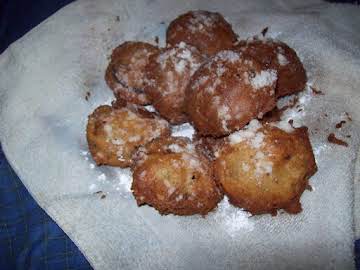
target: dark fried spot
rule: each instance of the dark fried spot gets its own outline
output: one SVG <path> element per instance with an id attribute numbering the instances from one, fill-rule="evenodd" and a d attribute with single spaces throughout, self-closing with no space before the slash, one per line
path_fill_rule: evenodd
<path id="1" fill-rule="evenodd" d="M 154 39 L 156 44 L 159 44 L 159 37 L 157 36 L 156 35 Z"/>
<path id="2" fill-rule="evenodd" d="M 103 193 L 100 198 L 101 199 L 105 199 L 106 197 L 105 193 L 104 195 Z"/>

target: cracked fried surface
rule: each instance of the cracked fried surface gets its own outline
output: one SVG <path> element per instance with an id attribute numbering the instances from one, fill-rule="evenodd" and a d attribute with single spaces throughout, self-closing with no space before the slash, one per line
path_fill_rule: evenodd
<path id="1" fill-rule="evenodd" d="M 171 22 L 167 30 L 166 37 L 167 44 L 174 45 L 179 43 L 182 41 L 199 49 L 199 51 L 209 56 L 213 55 L 222 50 L 230 48 L 236 40 L 237 36 L 233 31 L 231 26 L 220 13 L 199 10 L 197 11 L 190 11 L 181 15 Z"/>
<path id="2" fill-rule="evenodd" d="M 108 165 L 121 167 L 123 168 L 132 165 L 132 155 L 137 148 L 147 143 L 160 136 L 170 135 L 170 131 L 168 123 L 155 115 L 133 105 L 118 107 L 113 107 L 104 105 L 97 108 L 88 118 L 87 131 L 87 139 L 90 152 L 97 165 Z"/>
<path id="3" fill-rule="evenodd" d="M 285 131 L 279 128 L 274 124 L 261 125 L 257 120 L 253 120 L 245 129 L 237 132 L 229 136 L 227 143 L 222 146 L 216 154 L 215 169 L 216 176 L 222 187 L 224 192 L 229 198 L 230 202 L 234 205 L 245 209 L 253 214 L 260 214 L 267 213 L 276 214 L 278 209 L 283 209 L 288 212 L 294 214 L 301 211 L 300 197 L 305 189 L 308 187 L 308 179 L 315 173 L 317 169 L 311 145 L 308 136 L 306 128 L 291 129 L 291 127 L 287 127 Z"/>
<path id="4" fill-rule="evenodd" d="M 192 78 L 186 90 L 186 100 L 187 112 L 191 121 L 194 125 L 200 135 L 211 136 L 217 137 L 226 135 L 245 126 L 251 120 L 266 113 L 275 107 L 275 89 L 277 77 L 276 71 L 269 69 L 265 69 L 258 63 L 251 58 L 247 58 L 237 52 L 228 50 L 220 52 L 199 68 Z"/>
<path id="5" fill-rule="evenodd" d="M 182 42 L 173 47 L 169 47 L 164 49 L 150 57 L 149 63 L 146 67 L 146 72 L 147 84 L 145 88 L 146 93 L 150 99 L 152 104 L 160 114 L 163 117 L 173 124 L 179 124 L 187 121 L 187 117 L 184 111 L 185 89 L 191 77 L 203 61 L 203 57 L 197 49 Z"/>
<path id="6" fill-rule="evenodd" d="M 105 75 L 105 79 L 108 85 L 113 91 L 116 97 L 127 101 L 131 103 L 143 105 L 150 104 L 149 100 L 144 92 L 145 82 L 144 77 L 145 67 L 151 55 L 158 52 L 158 48 L 148 43 L 131 41 L 128 41 L 123 43 L 113 50 L 111 57 L 111 60 L 107 68 Z"/>
<path id="7" fill-rule="evenodd" d="M 299 58 L 294 50 L 284 43 L 270 39 L 259 40 L 253 39 L 254 40 L 241 41 L 233 48 L 244 54 L 253 58 L 264 66 L 264 67 L 276 70 L 278 74 L 278 79 L 276 89 L 276 96 L 279 97 L 292 94 L 304 90 L 307 79 L 306 72 Z"/>
<path id="8" fill-rule="evenodd" d="M 138 205 L 148 204 L 156 209 L 162 214 L 190 215 L 197 214 L 206 215 L 209 211 L 213 210 L 222 198 L 222 194 L 219 189 L 214 179 L 212 164 L 191 142 L 188 138 L 180 137 L 168 137 L 155 140 L 145 147 L 140 148 L 135 157 L 136 162 L 133 167 L 133 180 L 132 189 Z"/>

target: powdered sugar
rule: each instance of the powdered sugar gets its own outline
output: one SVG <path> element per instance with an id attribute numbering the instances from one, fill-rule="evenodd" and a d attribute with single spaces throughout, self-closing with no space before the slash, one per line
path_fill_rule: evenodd
<path id="1" fill-rule="evenodd" d="M 281 53 L 278 53 L 277 56 L 278 63 L 282 66 L 284 66 L 288 64 L 289 62 L 287 58 Z"/>
<path id="2" fill-rule="evenodd" d="M 232 63 L 236 63 L 235 62 L 240 60 L 240 56 L 239 53 L 229 50 L 223 50 L 216 54 L 215 58 L 213 59 L 216 61 L 220 61 L 218 60 L 224 61 L 228 61 Z"/>
<path id="3" fill-rule="evenodd" d="M 261 123 L 256 119 L 254 119 L 246 126 L 245 126 L 243 130 L 240 130 L 233 133 L 228 137 L 229 139 L 230 144 L 236 144 L 248 139 L 252 139 L 256 136 L 256 132 L 262 127 Z M 256 139 L 257 142 L 260 139 Z"/>
<path id="4" fill-rule="evenodd" d="M 175 70 L 178 74 L 182 74 L 185 70 L 187 66 L 190 71 L 191 76 L 197 70 L 201 63 L 195 58 L 194 59 L 193 52 L 198 53 L 196 49 L 193 47 L 184 43 L 185 42 L 180 42 L 179 44 L 171 48 L 164 51 L 158 56 L 156 60 L 160 65 L 161 69 L 165 70 L 170 63 L 174 66 Z"/>
<path id="5" fill-rule="evenodd" d="M 263 88 L 266 87 L 272 86 L 277 79 L 277 72 L 274 70 L 263 70 L 259 73 L 257 73 L 256 72 L 255 77 L 249 79 L 252 86 L 255 90 L 258 90 Z"/>
<path id="6" fill-rule="evenodd" d="M 227 125 L 227 121 L 231 119 L 230 111 L 228 106 L 224 103 L 218 108 L 217 112 L 218 114 L 218 118 L 220 119 L 223 130 L 228 131 Z"/>
<path id="7" fill-rule="evenodd" d="M 208 215 L 213 216 L 216 221 L 229 237 L 233 238 L 237 237 L 240 233 L 245 231 L 248 232 L 254 230 L 255 220 L 250 219 L 251 214 L 241 209 L 233 207 L 229 202 L 228 198 L 226 196 L 218 205 L 218 210 L 214 213 Z"/>
<path id="8" fill-rule="evenodd" d="M 184 124 L 172 126 L 171 128 L 172 132 L 171 136 L 176 137 L 186 137 L 191 139 L 193 136 L 195 132 L 195 130 L 193 126 L 189 123 L 184 123 Z"/>
<path id="9" fill-rule="evenodd" d="M 184 151 L 184 148 L 180 146 L 177 144 L 171 144 L 168 146 L 168 150 L 169 148 L 172 152 L 176 153 L 179 153 Z"/>
<path id="10" fill-rule="evenodd" d="M 270 174 L 272 173 L 272 169 L 273 163 L 267 159 L 264 153 L 260 151 L 257 151 L 254 157 L 255 169 L 255 176 L 259 177 L 260 176 L 264 174 Z"/>
<path id="11" fill-rule="evenodd" d="M 204 31 L 204 27 L 209 28 L 214 26 L 214 24 L 218 18 L 215 14 L 211 13 L 208 14 L 202 11 L 198 10 L 199 11 L 193 11 L 192 17 L 190 18 L 189 22 L 188 27 L 192 33 L 197 33 L 195 32 L 201 31 L 205 34 L 209 32 L 208 31 Z"/>
<path id="12" fill-rule="evenodd" d="M 278 128 L 288 133 L 290 133 L 294 131 L 294 128 L 290 125 L 288 121 L 284 120 L 276 122 L 274 122 L 270 124 L 270 125 Z"/>
<path id="13" fill-rule="evenodd" d="M 265 136 L 264 137 L 264 133 L 260 132 L 257 132 L 250 142 L 252 147 L 257 149 L 261 147 L 263 145 L 263 141 Z"/>
<path id="14" fill-rule="evenodd" d="M 261 148 L 264 144 L 264 140 L 266 135 L 260 130 L 262 126 L 258 120 L 254 119 L 242 130 L 232 133 L 229 137 L 229 141 L 231 145 L 234 145 L 246 141 L 249 146 L 256 150 L 256 152 L 253 160 L 255 167 L 255 176 L 258 177 L 264 174 L 272 174 L 272 162 L 268 160 L 265 155 L 261 150 Z M 248 164 L 242 164 L 242 168 L 246 173 L 250 169 Z"/>
<path id="15" fill-rule="evenodd" d="M 175 68 L 176 72 L 180 73 L 184 73 L 183 72 L 185 69 L 186 65 L 186 61 L 182 59 L 175 64 Z"/>

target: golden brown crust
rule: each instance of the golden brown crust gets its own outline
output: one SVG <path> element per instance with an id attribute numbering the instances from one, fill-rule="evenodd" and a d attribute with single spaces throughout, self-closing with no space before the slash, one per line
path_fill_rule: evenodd
<path id="1" fill-rule="evenodd" d="M 237 39 L 236 35 L 233 31 L 231 26 L 224 18 L 221 14 L 207 11 L 197 10 L 199 11 L 190 11 L 181 15 L 171 22 L 167 30 L 166 37 L 167 44 L 174 45 L 179 43 L 182 41 L 198 48 L 200 52 L 209 56 L 213 55 L 222 50 L 229 49 Z"/>
<path id="2" fill-rule="evenodd" d="M 247 131 L 241 131 L 229 137 L 228 143 L 222 147 L 215 162 L 215 172 L 217 179 L 221 184 L 224 192 L 229 198 L 229 201 L 234 205 L 245 209 L 254 214 L 260 214 L 267 213 L 276 214 L 278 209 L 283 209 L 288 212 L 294 214 L 301 211 L 301 205 L 299 201 L 301 195 L 308 185 L 308 179 L 315 173 L 317 169 L 310 142 L 308 136 L 306 128 L 298 128 L 289 133 L 270 124 L 261 127 L 252 135 Z"/>
<path id="3" fill-rule="evenodd" d="M 197 49 L 184 43 L 180 43 L 174 47 L 170 47 L 162 50 L 150 57 L 149 63 L 146 67 L 146 77 L 148 82 L 145 88 L 145 91 L 154 106 L 160 114 L 163 117 L 173 124 L 179 124 L 187 121 L 186 115 L 184 112 L 185 89 L 190 79 L 190 78 L 203 61 L 203 57 Z"/>
<path id="4" fill-rule="evenodd" d="M 111 60 L 106 70 L 105 79 L 109 87 L 113 90 L 116 97 L 135 104 L 146 105 L 151 103 L 144 92 L 145 83 L 144 79 L 145 67 L 151 54 L 158 52 L 158 48 L 150 44 L 142 42 L 135 42 L 129 41 L 123 43 L 113 50 L 111 57 Z"/>
<path id="5" fill-rule="evenodd" d="M 210 211 L 214 209 L 223 196 L 214 180 L 213 169 L 211 162 L 200 152 L 195 147 L 188 138 L 178 137 L 164 137 L 155 140 L 144 147 L 140 148 L 135 157 L 136 162 L 133 167 L 133 180 L 132 189 L 138 205 L 148 204 L 156 209 L 162 214 L 190 215 L 197 214 L 205 215 Z"/>
<path id="6" fill-rule="evenodd" d="M 142 109 L 134 105 L 112 107 L 107 105 L 104 105 L 97 108 L 88 118 L 87 131 L 87 139 L 90 152 L 97 165 L 108 165 L 121 167 L 123 168 L 132 165 L 132 156 L 138 147 L 143 145 L 160 136 L 166 136 L 170 134 L 170 130 L 166 121 L 159 118 L 153 114 Z"/>
<path id="7" fill-rule="evenodd" d="M 241 41 L 233 48 L 239 51 L 246 55 L 252 57 L 266 68 L 275 69 L 278 73 L 278 80 L 276 90 L 277 97 L 279 97 L 295 93 L 304 90 L 307 79 L 306 72 L 302 64 L 295 51 L 283 42 L 271 40 L 271 39 L 262 40 L 252 39 L 254 40 Z"/>
<path id="8" fill-rule="evenodd" d="M 243 57 L 240 53 L 228 50 L 220 52 L 200 67 L 191 79 L 186 90 L 186 102 L 189 118 L 196 128 L 200 135 L 206 135 L 219 137 L 230 133 L 243 127 L 252 119 L 262 115 L 269 111 L 275 107 L 275 98 L 276 72 L 273 70 L 266 70 L 262 68 L 260 64 L 250 58 Z"/>

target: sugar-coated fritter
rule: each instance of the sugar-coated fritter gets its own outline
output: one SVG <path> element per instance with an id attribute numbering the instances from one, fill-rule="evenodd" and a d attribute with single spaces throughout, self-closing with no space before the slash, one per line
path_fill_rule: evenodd
<path id="1" fill-rule="evenodd" d="M 253 39 L 245 41 L 241 41 L 235 46 L 235 50 L 237 50 L 248 56 L 252 57 L 266 68 L 277 70 L 278 76 L 276 91 L 277 98 L 279 97 L 295 93 L 304 90 L 307 79 L 306 72 L 300 60 L 295 51 L 283 42 L 270 39 Z"/>
<path id="2" fill-rule="evenodd" d="M 186 90 L 186 103 L 188 116 L 200 135 L 219 136 L 226 135 L 245 126 L 248 122 L 257 117 L 262 117 L 262 115 L 274 108 L 276 103 L 275 90 L 277 78 L 277 74 L 275 70 L 263 68 L 261 65 L 251 58 L 244 57 L 241 53 L 229 50 L 225 50 L 218 53 L 206 63 L 201 66 L 193 76 Z"/>
<path id="3" fill-rule="evenodd" d="M 182 41 L 199 49 L 201 53 L 208 55 L 208 56 L 213 55 L 222 50 L 229 49 L 237 39 L 236 35 L 233 31 L 231 26 L 220 13 L 199 10 L 197 11 L 190 11 L 178 17 L 169 24 L 166 35 L 167 44 L 174 45 L 180 43 Z"/>
<path id="4" fill-rule="evenodd" d="M 123 168 L 132 165 L 132 155 L 138 147 L 144 145 L 156 138 L 162 136 L 166 136 L 170 134 L 169 124 L 166 121 L 151 113 L 134 105 L 120 106 L 113 107 L 104 105 L 97 108 L 88 118 L 87 131 L 87 139 L 90 152 L 97 165 L 108 165 L 121 167 Z"/>
<path id="5" fill-rule="evenodd" d="M 203 57 L 197 49 L 182 42 L 175 46 L 166 48 L 150 57 L 149 63 L 146 67 L 147 84 L 145 88 L 146 93 L 150 99 L 152 104 L 160 114 L 163 117 L 173 124 L 185 123 L 187 119 L 184 109 L 185 89 L 191 77 L 203 61 Z"/>
<path id="6" fill-rule="evenodd" d="M 144 92 L 145 81 L 144 78 L 145 67 L 148 62 L 150 55 L 158 52 L 158 48 L 148 43 L 131 41 L 128 41 L 123 43 L 113 50 L 111 57 L 111 60 L 107 68 L 105 75 L 105 79 L 108 85 L 113 91 L 116 97 L 127 101 L 131 103 L 143 105 L 150 104 L 149 100 Z"/>
<path id="7" fill-rule="evenodd" d="M 190 215 L 197 214 L 206 215 L 209 211 L 213 210 L 222 198 L 222 194 L 219 189 L 214 179 L 212 163 L 197 148 L 188 138 L 180 137 L 164 137 L 155 140 L 144 147 L 139 148 L 135 158 L 135 163 L 133 167 L 133 178 L 132 191 L 138 205 L 148 204 L 156 209 L 162 214 Z"/>
<path id="8" fill-rule="evenodd" d="M 247 127 L 230 135 L 225 143 L 216 154 L 217 158 L 215 162 L 215 174 L 230 202 L 234 205 L 245 209 L 253 214 L 271 213 L 275 215 L 278 209 L 283 209 L 288 212 L 294 214 L 302 210 L 299 200 L 303 192 L 308 186 L 308 179 L 315 173 L 317 169 L 311 145 L 308 136 L 306 128 L 293 128 L 286 122 L 276 122 L 263 125 L 258 120 L 252 120 Z"/>

